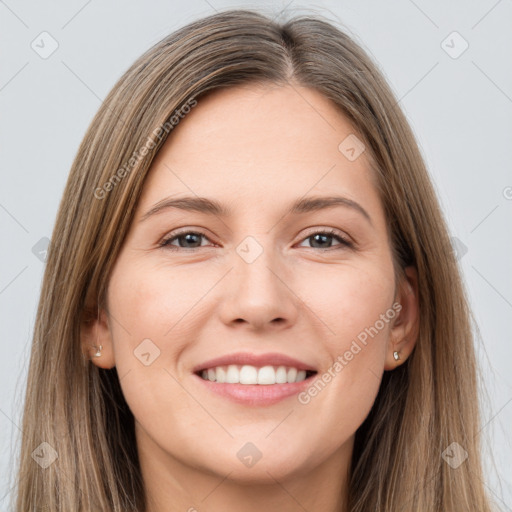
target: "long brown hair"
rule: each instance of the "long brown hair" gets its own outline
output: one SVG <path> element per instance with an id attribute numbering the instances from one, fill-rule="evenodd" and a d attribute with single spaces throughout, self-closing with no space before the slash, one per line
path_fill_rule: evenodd
<path id="1" fill-rule="evenodd" d="M 441 210 L 412 131 L 394 96 L 377 67 L 355 40 L 319 15 L 301 15 L 281 24 L 252 10 L 229 10 L 195 21 L 168 36 L 143 54 L 116 83 L 91 123 L 74 160 L 59 209 L 48 254 L 34 333 L 24 411 L 16 511 L 43 510 L 56 511 L 144 511 L 146 501 L 135 444 L 134 420 L 122 394 L 116 369 L 102 370 L 85 358 L 80 345 L 80 328 L 103 306 L 110 273 L 127 233 L 151 163 L 186 105 L 217 89 L 242 84 L 300 84 L 320 91 L 345 115 L 366 146 L 390 230 L 395 269 L 414 264 L 418 272 L 420 332 L 414 352 L 402 366 L 385 374 L 372 411 L 356 433 L 349 490 L 349 512 L 448 511 L 488 512 L 491 508 L 484 491 L 478 432 L 477 374 L 468 302 Z M 470 456 L 455 470 L 441 455 L 455 441 Z M 59 456 L 44 469 L 34 461 L 33 452 L 37 449 L 46 456 Z"/>

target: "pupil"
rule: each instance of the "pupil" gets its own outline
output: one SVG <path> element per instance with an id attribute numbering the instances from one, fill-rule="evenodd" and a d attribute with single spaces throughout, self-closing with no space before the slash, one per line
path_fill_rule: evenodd
<path id="1" fill-rule="evenodd" d="M 193 233 L 190 233 L 185 235 L 181 238 L 184 238 L 185 239 L 185 243 L 194 243 L 194 237 L 198 237 L 198 235 Z M 197 240 L 196 241 L 197 243 Z"/>
<path id="2" fill-rule="evenodd" d="M 313 235 L 313 236 L 315 243 L 316 243 L 318 239 L 322 239 L 319 241 L 321 241 L 325 242 L 327 238 L 330 238 L 330 235 L 316 234 L 317 235 Z"/>

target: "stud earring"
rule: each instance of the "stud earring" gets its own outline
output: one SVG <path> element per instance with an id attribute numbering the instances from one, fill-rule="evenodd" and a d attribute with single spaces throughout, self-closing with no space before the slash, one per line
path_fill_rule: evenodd
<path id="1" fill-rule="evenodd" d="M 92 347 L 96 349 L 96 351 L 93 355 L 93 357 L 101 357 L 102 345 L 98 345 L 100 346 L 98 347 L 95 345 Z M 99 300 L 98 302 L 98 323 L 99 321 L 100 314 L 99 307 Z"/>
<path id="2" fill-rule="evenodd" d="M 396 361 L 400 360 L 400 356 L 398 351 L 394 351 L 393 353 L 393 357 L 395 361 Z"/>

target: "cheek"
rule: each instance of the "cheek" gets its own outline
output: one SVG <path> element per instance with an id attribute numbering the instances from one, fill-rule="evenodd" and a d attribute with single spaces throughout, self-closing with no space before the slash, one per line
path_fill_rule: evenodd
<path id="1" fill-rule="evenodd" d="M 371 409 L 378 391 L 384 367 L 389 333 L 396 314 L 392 307 L 394 295 L 394 276 L 391 260 L 389 266 L 372 264 L 346 265 L 316 279 L 314 287 L 308 296 L 308 305 L 321 319 L 324 327 L 323 347 L 329 355 L 330 363 L 320 374 L 317 383 L 312 385 L 302 396 L 300 401 L 305 407 L 315 411 L 314 416 L 321 419 L 317 426 L 330 425 L 340 433 L 351 434 L 360 426 Z"/>
<path id="2" fill-rule="evenodd" d="M 130 268 L 125 271 L 122 264 L 112 274 L 109 297 L 109 307 L 113 320 L 112 327 L 116 364 L 128 363 L 131 352 L 136 349 L 143 340 L 150 339 L 160 350 L 159 358 L 162 365 L 166 362 L 171 363 L 182 349 L 182 340 L 190 339 L 189 335 L 194 331 L 194 309 L 200 299 L 207 291 L 208 283 L 201 280 L 190 278 L 190 274 L 185 272 L 177 272 L 173 269 L 160 269 Z"/>
<path id="3" fill-rule="evenodd" d="M 111 333 L 116 367 L 123 393 L 127 403 L 137 420 L 148 428 L 152 427 L 145 422 L 152 422 L 161 417 L 154 411 L 172 411 L 174 415 L 186 414 L 182 390 L 175 378 L 180 378 L 176 370 L 176 361 L 180 361 L 180 355 L 190 341 L 190 321 L 192 317 L 191 308 L 204 293 L 193 289 L 196 283 L 180 278 L 173 278 L 173 274 L 128 264 L 120 259 L 112 274 L 109 286 L 108 299 Z"/>
<path id="4" fill-rule="evenodd" d="M 324 342 L 332 356 L 343 353 L 350 348 L 352 340 L 358 340 L 363 343 L 369 339 L 380 340 L 387 339 L 391 325 L 390 321 L 395 312 L 392 308 L 394 293 L 394 278 L 392 262 L 388 265 L 376 264 L 371 261 L 360 261 L 338 266 L 332 270 L 311 277 L 309 287 L 302 285 L 303 293 L 301 297 L 310 309 L 322 322 L 325 335 Z M 366 353 L 374 351 L 375 346 L 383 343 L 368 343 Z"/>
<path id="5" fill-rule="evenodd" d="M 194 306 L 205 293 L 205 286 L 183 273 L 131 266 L 120 260 L 111 277 L 108 296 L 110 323 L 116 366 L 124 396 L 135 417 L 145 430 L 164 432 L 168 425 L 169 417 L 188 417 L 187 409 L 190 405 L 181 385 L 176 381 L 182 377 L 175 365 L 190 342 L 193 331 L 198 332 L 194 319 Z M 171 416 L 166 416 L 162 411 L 166 411 Z"/>

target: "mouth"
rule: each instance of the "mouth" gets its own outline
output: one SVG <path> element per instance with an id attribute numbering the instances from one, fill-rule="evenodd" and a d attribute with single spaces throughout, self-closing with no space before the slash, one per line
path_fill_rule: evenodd
<path id="1" fill-rule="evenodd" d="M 239 405 L 250 406 L 270 406 L 286 399 L 290 399 L 312 384 L 317 375 L 317 369 L 305 362 L 283 353 L 258 353 L 239 352 L 221 356 L 199 364 L 191 370 L 201 389 L 211 395 L 215 395 Z"/>
<path id="2" fill-rule="evenodd" d="M 274 385 L 280 385 L 298 383 L 309 379 L 318 373 L 314 370 L 310 370 L 300 369 L 296 367 L 280 365 L 276 366 L 271 365 L 259 366 L 230 364 L 204 368 L 194 372 L 197 376 L 204 380 L 221 384 L 259 385 L 263 386 Z"/>

